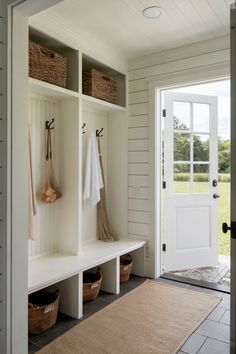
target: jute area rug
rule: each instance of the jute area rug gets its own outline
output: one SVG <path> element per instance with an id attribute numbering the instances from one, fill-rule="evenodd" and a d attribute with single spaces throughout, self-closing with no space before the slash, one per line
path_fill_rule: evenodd
<path id="1" fill-rule="evenodd" d="M 147 280 L 141 285 L 126 295 L 109 305 L 74 327 L 38 352 L 42 354 L 149 354 L 153 353 L 158 354 L 176 354 L 188 338 L 204 320 L 220 301 L 221 297 L 161 284 L 151 280 Z"/>

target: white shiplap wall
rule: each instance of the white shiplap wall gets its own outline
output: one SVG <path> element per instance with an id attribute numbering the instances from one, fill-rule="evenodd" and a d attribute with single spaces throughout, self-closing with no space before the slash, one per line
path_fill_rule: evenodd
<path id="1" fill-rule="evenodd" d="M 6 259 L 5 257 L 7 252 L 6 245 L 7 240 L 6 239 L 6 226 L 6 210 L 7 206 L 6 195 L 6 176 L 7 172 L 6 165 L 6 118 L 6 94 L 5 96 L 6 88 L 6 60 L 4 50 L 6 47 L 6 38 L 5 33 L 6 25 L 5 10 L 3 0 L 0 0 L 0 352 L 1 354 L 5 353 L 6 349 L 6 301 L 7 297 L 6 290 Z"/>
<path id="2" fill-rule="evenodd" d="M 185 76 L 185 80 L 191 82 L 199 71 L 207 71 L 214 67 L 216 72 L 229 73 L 229 37 L 223 37 L 215 40 L 204 42 L 181 48 L 159 53 L 137 59 L 129 63 L 129 85 L 128 89 L 129 95 L 129 119 L 128 152 L 128 224 L 129 234 L 133 236 L 145 238 L 149 241 L 149 249 L 147 271 L 148 275 L 155 276 L 155 258 L 154 209 L 155 203 L 153 173 L 152 168 L 154 165 L 153 155 L 152 131 L 154 115 L 150 113 L 149 99 L 150 95 L 149 86 L 149 81 L 156 81 L 156 87 L 158 87 L 158 81 L 162 87 L 164 82 L 174 84 L 181 76 Z M 204 74 L 202 74 L 202 81 L 204 78 Z M 158 254 L 156 259 L 160 258 Z"/>

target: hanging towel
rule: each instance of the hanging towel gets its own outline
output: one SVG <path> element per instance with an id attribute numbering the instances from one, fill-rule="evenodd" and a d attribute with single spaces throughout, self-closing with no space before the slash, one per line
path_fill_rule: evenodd
<path id="1" fill-rule="evenodd" d="M 97 238 L 105 242 L 111 242 L 116 241 L 119 239 L 118 238 L 114 233 L 111 228 L 108 217 L 106 203 L 106 198 L 105 183 L 104 181 L 104 186 L 101 190 L 101 197 L 99 202 L 97 206 Z M 100 145 L 100 141 L 98 137 L 98 143 L 99 157 L 102 174 L 103 179 L 105 182 L 104 176 L 104 172 L 102 159 Z"/>
<path id="2" fill-rule="evenodd" d="M 95 206 L 100 200 L 100 189 L 103 188 L 103 182 L 100 165 L 95 133 L 91 133 L 88 140 L 87 152 L 86 163 L 85 184 L 84 189 L 84 200 L 88 200 L 88 201 L 91 206 Z"/>
<path id="3" fill-rule="evenodd" d="M 30 124 L 29 123 L 28 134 L 28 145 L 29 165 L 29 216 L 28 235 L 28 239 L 30 239 L 34 240 L 35 236 L 35 217 L 37 213 L 36 197 L 34 187 L 33 172 L 32 151 L 31 129 Z"/>

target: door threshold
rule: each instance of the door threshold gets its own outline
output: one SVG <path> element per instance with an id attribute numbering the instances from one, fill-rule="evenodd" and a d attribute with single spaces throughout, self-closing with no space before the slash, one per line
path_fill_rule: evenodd
<path id="1" fill-rule="evenodd" d="M 172 273 L 170 273 L 166 272 L 168 273 L 164 273 L 159 277 L 166 279 L 187 284 L 199 287 L 213 290 L 221 292 L 230 294 L 230 287 L 228 287 L 224 285 L 219 285 L 218 283 L 214 283 L 201 280 L 198 280 L 182 276 L 176 275 Z"/>

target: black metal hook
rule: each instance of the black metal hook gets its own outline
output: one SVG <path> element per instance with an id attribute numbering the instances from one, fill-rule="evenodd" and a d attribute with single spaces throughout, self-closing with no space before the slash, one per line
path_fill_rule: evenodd
<path id="1" fill-rule="evenodd" d="M 96 137 L 103 137 L 103 135 L 101 134 L 104 129 L 102 127 L 100 130 L 96 130 Z"/>
<path id="2" fill-rule="evenodd" d="M 86 123 L 83 123 L 82 130 L 86 127 Z M 85 131 L 82 131 L 82 134 L 85 134 Z"/>
<path id="3" fill-rule="evenodd" d="M 54 118 L 52 118 L 51 122 L 47 121 L 46 122 L 45 126 L 46 130 L 51 130 L 55 128 L 50 126 L 54 123 Z"/>

